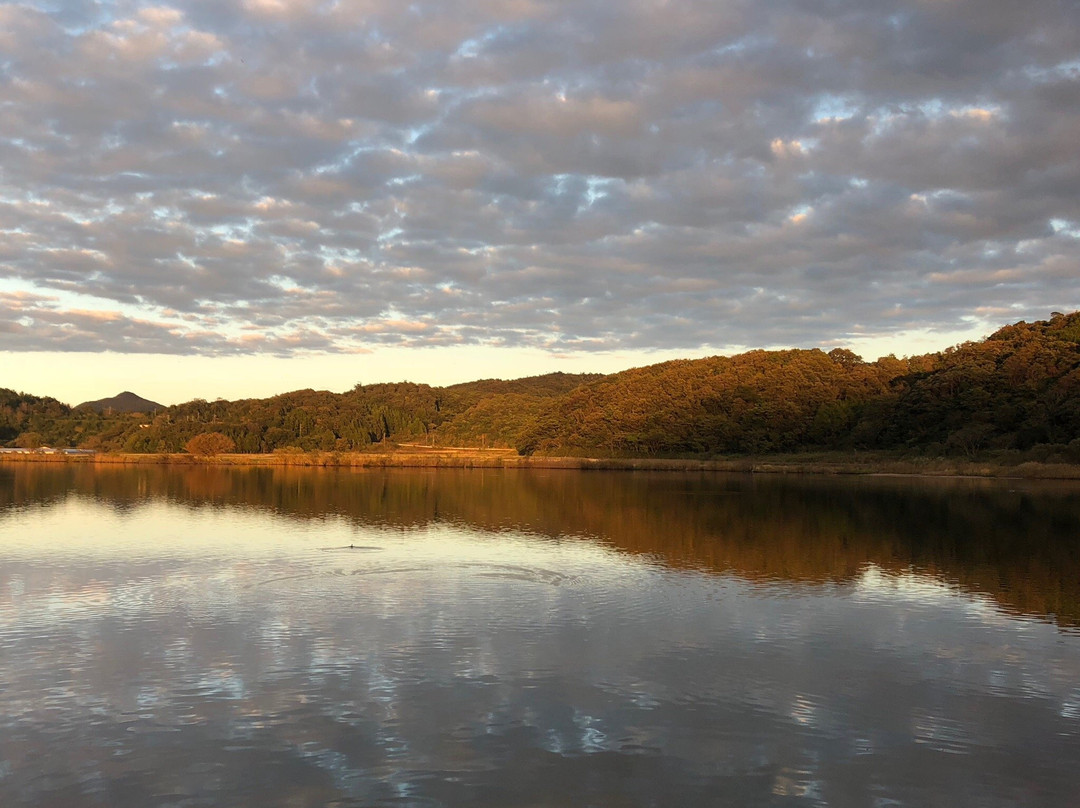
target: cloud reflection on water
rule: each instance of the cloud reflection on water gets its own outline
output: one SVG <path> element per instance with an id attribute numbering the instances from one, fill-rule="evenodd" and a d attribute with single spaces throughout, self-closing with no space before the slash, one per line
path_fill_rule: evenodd
<path id="1" fill-rule="evenodd" d="M 922 805 L 930 795 L 960 805 L 1067 804 L 1080 785 L 1073 764 L 1080 749 L 1080 643 L 1048 621 L 1007 613 L 994 600 L 927 573 L 864 561 L 854 573 L 818 580 L 696 564 L 611 540 L 464 524 L 440 495 L 441 519 L 354 519 L 340 512 L 299 519 L 285 511 L 152 495 L 119 507 L 102 495 L 65 495 L 0 511 L 0 726 L 0 793 L 5 805 L 425 805 L 582 804 L 584 794 L 597 804 L 872 804 L 875 799 Z M 704 486 L 710 504 L 672 518 L 672 528 L 733 513 L 720 504 L 742 497 Z M 348 544 L 380 549 L 346 552 Z"/>

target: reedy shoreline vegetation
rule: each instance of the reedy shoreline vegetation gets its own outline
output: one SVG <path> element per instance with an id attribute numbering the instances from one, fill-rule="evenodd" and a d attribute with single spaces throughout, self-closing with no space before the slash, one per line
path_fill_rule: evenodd
<path id="1" fill-rule="evenodd" d="M 987 477 L 1060 480 L 1080 480 L 1080 464 L 1029 461 L 1008 465 L 992 459 L 970 460 L 888 452 L 812 452 L 712 459 L 559 457 L 534 455 L 522 456 L 512 450 L 440 451 L 421 453 L 400 450 L 375 452 L 314 452 L 196 456 L 185 453 L 100 453 L 95 455 L 25 454 L 0 456 L 0 462 L 123 466 L 150 465 L 293 468 L 388 469 L 516 469 L 630 471 L 725 472 L 763 474 L 896 475 L 939 477 Z"/>
<path id="2" fill-rule="evenodd" d="M 1025 463 L 1064 470 L 1080 462 L 1080 312 L 1076 313 L 1007 326 L 985 339 L 923 356 L 901 359 L 890 356 L 869 363 L 847 350 L 753 351 L 736 356 L 667 362 L 604 376 L 550 375 L 510 381 L 486 380 L 440 388 L 411 383 L 360 385 L 343 394 L 305 389 L 265 399 L 208 402 L 199 398 L 149 415 L 104 415 L 51 400 L 0 389 L 0 441 L 10 446 L 74 446 L 171 463 L 194 436 L 218 432 L 234 443 L 239 454 L 214 461 L 267 465 L 344 465 L 626 467 L 758 468 L 776 463 L 788 470 L 803 467 L 915 472 L 984 468 L 983 473 L 1021 473 Z"/>

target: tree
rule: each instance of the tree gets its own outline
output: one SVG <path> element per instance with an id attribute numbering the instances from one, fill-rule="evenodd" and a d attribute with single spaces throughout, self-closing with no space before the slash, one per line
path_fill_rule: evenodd
<path id="1" fill-rule="evenodd" d="M 197 435 L 189 440 L 185 446 L 185 450 L 190 454 L 202 457 L 208 457 L 235 451 L 235 443 L 229 436 L 219 432 L 210 432 Z"/>
<path id="2" fill-rule="evenodd" d="M 842 348 L 834 348 L 828 352 L 828 357 L 838 364 L 849 366 L 853 366 L 863 364 L 863 360 L 861 357 L 850 350 Z"/>
<path id="3" fill-rule="evenodd" d="M 992 425 L 983 423 L 975 423 L 963 427 L 951 433 L 946 442 L 947 448 L 958 450 L 969 458 L 974 458 L 987 441 L 993 434 L 994 430 Z"/>
<path id="4" fill-rule="evenodd" d="M 26 432 L 18 436 L 15 443 L 17 447 L 30 449 L 37 449 L 43 445 L 42 436 L 36 432 Z"/>

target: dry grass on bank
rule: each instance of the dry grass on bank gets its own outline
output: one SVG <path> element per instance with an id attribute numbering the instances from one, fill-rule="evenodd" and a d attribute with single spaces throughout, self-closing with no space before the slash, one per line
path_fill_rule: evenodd
<path id="1" fill-rule="evenodd" d="M 183 453 L 169 454 L 101 454 L 90 456 L 68 456 L 60 454 L 24 454 L 0 456 L 0 462 L 69 463 L 104 465 L 133 465 L 146 464 L 281 467 L 385 468 L 519 468 L 587 470 L 666 470 L 670 471 L 822 474 L 843 475 L 888 474 L 892 475 L 1002 477 L 1036 479 L 1080 479 L 1080 465 L 1028 462 L 1017 465 L 947 458 L 907 457 L 871 452 L 798 454 L 713 459 L 606 458 L 519 456 L 511 449 L 487 449 L 405 446 L 382 452 L 282 452 L 270 454 L 227 454 L 202 458 Z"/>

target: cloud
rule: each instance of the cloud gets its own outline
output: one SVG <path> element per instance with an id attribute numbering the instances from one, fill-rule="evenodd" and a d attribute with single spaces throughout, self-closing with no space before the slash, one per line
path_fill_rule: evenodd
<path id="1" fill-rule="evenodd" d="M 539 347 L 553 351 L 832 344 L 870 328 L 884 334 L 1033 317 L 1080 305 L 1080 240 L 1066 223 L 1080 221 L 1080 16 L 1066 4 L 960 0 L 947 3 L 655 0 L 622 3 L 501 0 L 392 3 L 387 0 L 190 0 L 81 7 L 31 3 L 0 8 L 0 288 L 7 290 L 0 344 L 5 350 L 97 350 L 212 354 L 365 349 L 365 345 L 493 344 Z"/>

